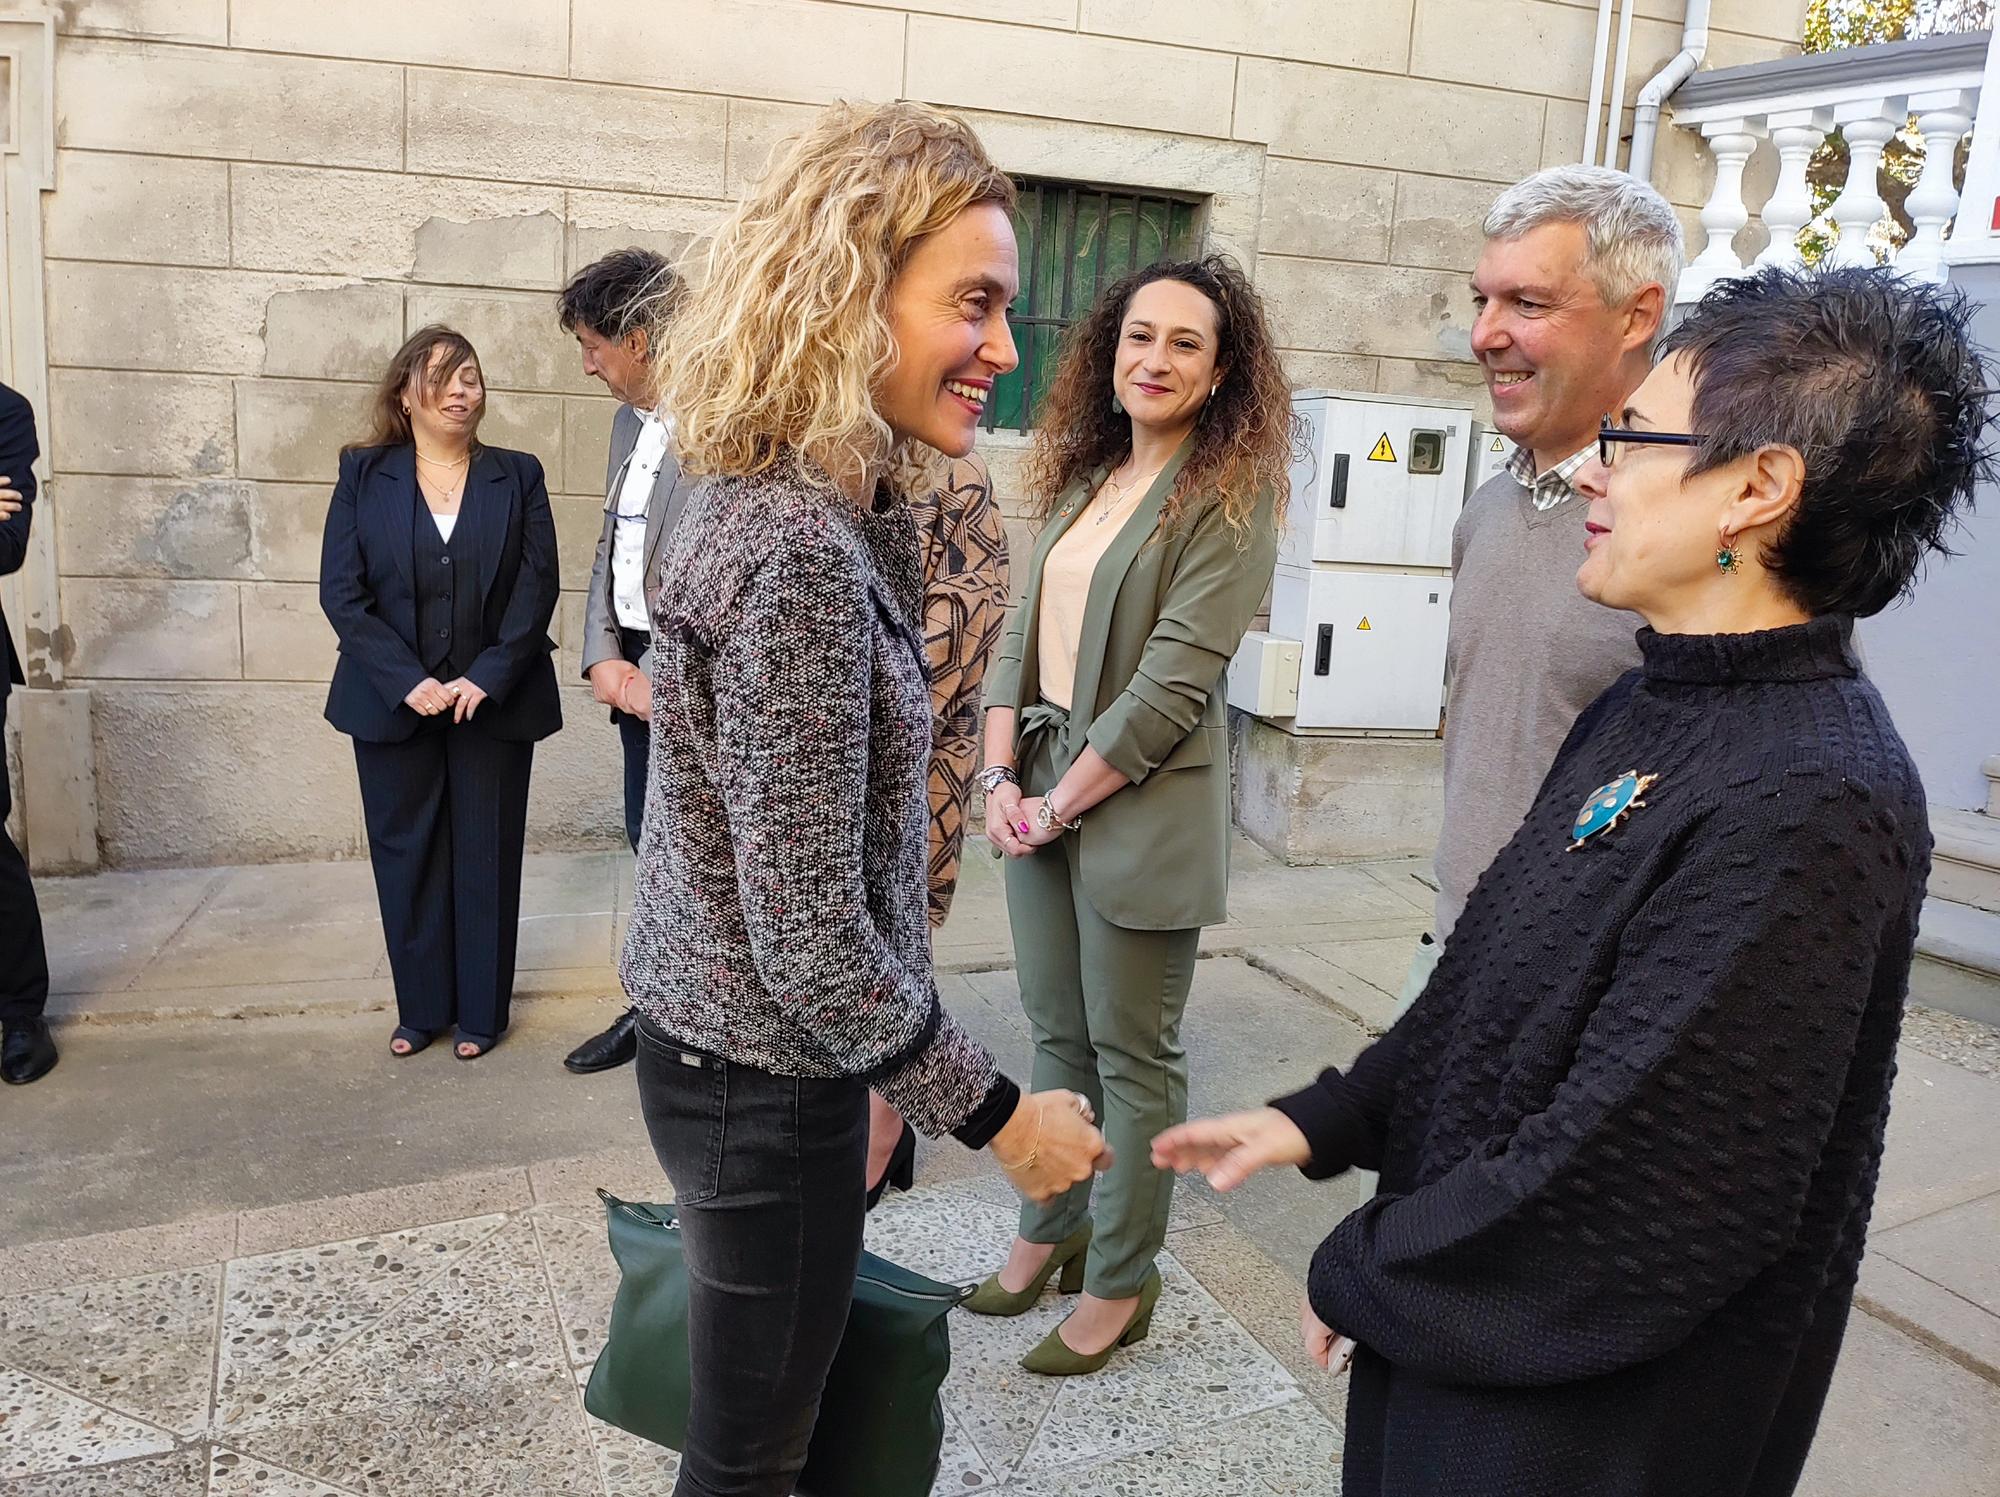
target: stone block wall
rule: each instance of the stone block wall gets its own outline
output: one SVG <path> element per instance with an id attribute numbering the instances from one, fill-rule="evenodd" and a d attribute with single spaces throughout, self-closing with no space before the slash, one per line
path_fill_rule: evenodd
<path id="1" fill-rule="evenodd" d="M 88 692 L 97 846 L 105 863 L 128 866 L 359 855 L 364 845 L 349 749 L 318 716 L 334 643 L 315 601 L 319 533 L 339 445 L 357 435 L 370 383 L 405 333 L 430 320 L 455 323 L 478 345 L 491 393 L 485 436 L 540 456 L 555 500 L 565 592 L 555 625 L 562 679 L 572 683 L 612 407 L 553 320 L 553 294 L 570 271 L 610 248 L 640 242 L 677 255 L 699 241 L 778 141 L 831 99 L 915 97 L 965 111 L 1010 171 L 1202 196 L 1206 239 L 1255 268 L 1299 382 L 1403 393 L 1476 394 L 1465 283 L 1485 206 L 1506 181 L 1580 153 L 1596 6 L 1567 0 L 989 0 L 974 19 L 940 0 L 433 0 L 420 6 L 383 0 L 69 0 L 57 9 L 54 190 L 43 195 L 49 498 L 37 521 L 54 532 L 61 626 L 31 659 L 37 687 Z M 621 823 L 616 737 L 580 685 L 566 686 L 567 727 L 538 756 L 532 837 L 542 845 L 616 841 Z M 1794 51 L 1805 0 L 1717 0 L 1711 66 Z M 1639 0 L 1629 68 L 1633 93 L 1679 46 L 1677 0 Z M 1692 219 L 1708 177 L 1698 143 L 1667 131 L 1658 172 Z M 987 451 L 1015 510 L 1020 439 L 998 435 Z"/>

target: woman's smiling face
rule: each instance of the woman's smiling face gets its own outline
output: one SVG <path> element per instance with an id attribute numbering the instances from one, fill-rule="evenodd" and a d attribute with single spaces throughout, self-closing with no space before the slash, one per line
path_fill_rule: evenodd
<path id="1" fill-rule="evenodd" d="M 920 241 L 891 286 L 887 317 L 896 343 L 896 361 L 876 390 L 876 410 L 898 439 L 918 440 L 954 458 L 970 453 L 995 380 L 1018 365 L 1018 356 L 1006 312 L 1018 289 L 1017 247 L 1010 216 L 999 203 L 983 202 L 968 207 L 942 229 Z"/>

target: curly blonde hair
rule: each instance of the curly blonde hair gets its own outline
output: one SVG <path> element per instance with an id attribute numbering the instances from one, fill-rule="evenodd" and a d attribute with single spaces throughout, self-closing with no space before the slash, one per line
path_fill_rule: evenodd
<path id="1" fill-rule="evenodd" d="M 904 497 L 925 491 L 942 469 L 941 455 L 919 443 L 899 443 L 874 406 L 874 390 L 898 357 L 888 315 L 891 286 L 916 245 L 974 204 L 990 202 L 1012 209 L 1017 191 L 962 120 L 914 102 L 861 106 L 843 103 L 829 107 L 806 134 L 785 147 L 717 232 L 706 257 L 706 273 L 669 331 L 663 407 L 674 414 L 677 455 L 696 474 L 751 475 L 788 460 L 807 481 L 838 488 L 879 470 Z"/>
<path id="2" fill-rule="evenodd" d="M 1114 359 L 1132 297 L 1145 285 L 1164 279 L 1183 283 L 1204 294 L 1216 308 L 1219 340 L 1217 363 L 1226 372 L 1216 393 L 1204 404 L 1194 431 L 1192 448 L 1162 509 L 1161 530 L 1173 527 L 1195 496 L 1212 496 L 1240 541 L 1247 538 L 1252 517 L 1265 494 L 1272 496 L 1275 523 L 1282 528 L 1289 491 L 1289 466 L 1303 450 L 1303 427 L 1291 408 L 1291 391 L 1260 298 L 1240 268 L 1226 256 L 1212 255 L 1194 261 L 1163 261 L 1137 271 L 1108 286 L 1087 315 L 1066 331 L 1054 379 L 1041 410 L 1025 477 L 1031 513 L 1047 517 L 1071 483 L 1122 462 L 1131 452 L 1131 419 L 1112 403 Z"/>

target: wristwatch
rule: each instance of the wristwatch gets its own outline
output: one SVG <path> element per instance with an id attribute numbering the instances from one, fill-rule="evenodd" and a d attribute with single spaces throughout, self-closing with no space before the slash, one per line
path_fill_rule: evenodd
<path id="1" fill-rule="evenodd" d="M 1063 818 L 1057 809 L 1052 794 L 1044 796 L 1037 808 L 1035 815 L 1038 828 L 1043 831 L 1059 829 L 1066 832 L 1075 830 L 1080 824 L 1080 817 L 1072 820 Z"/>
<path id="2" fill-rule="evenodd" d="M 995 765 L 984 768 L 976 778 L 983 794 L 991 796 L 1002 783 L 1019 784 L 1016 772 L 1011 767 L 1003 765 Z"/>

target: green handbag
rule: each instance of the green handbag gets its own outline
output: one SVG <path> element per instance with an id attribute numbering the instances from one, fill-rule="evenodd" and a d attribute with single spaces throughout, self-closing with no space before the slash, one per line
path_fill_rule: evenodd
<path id="1" fill-rule="evenodd" d="M 811 1497 L 928 1497 L 939 1468 L 944 1419 L 937 1392 L 951 1365 L 947 1313 L 971 1291 L 940 1283 L 863 1252 L 846 1329 L 829 1373 L 798 1491 Z M 657 1444 L 681 1450 L 687 1434 L 690 1376 L 687 1336 L 688 1284 L 677 1217 L 671 1205 L 630 1203 L 598 1190 L 607 1210 L 610 1246 L 621 1273 L 606 1343 L 593 1369 L 583 1400 L 590 1415 Z"/>

